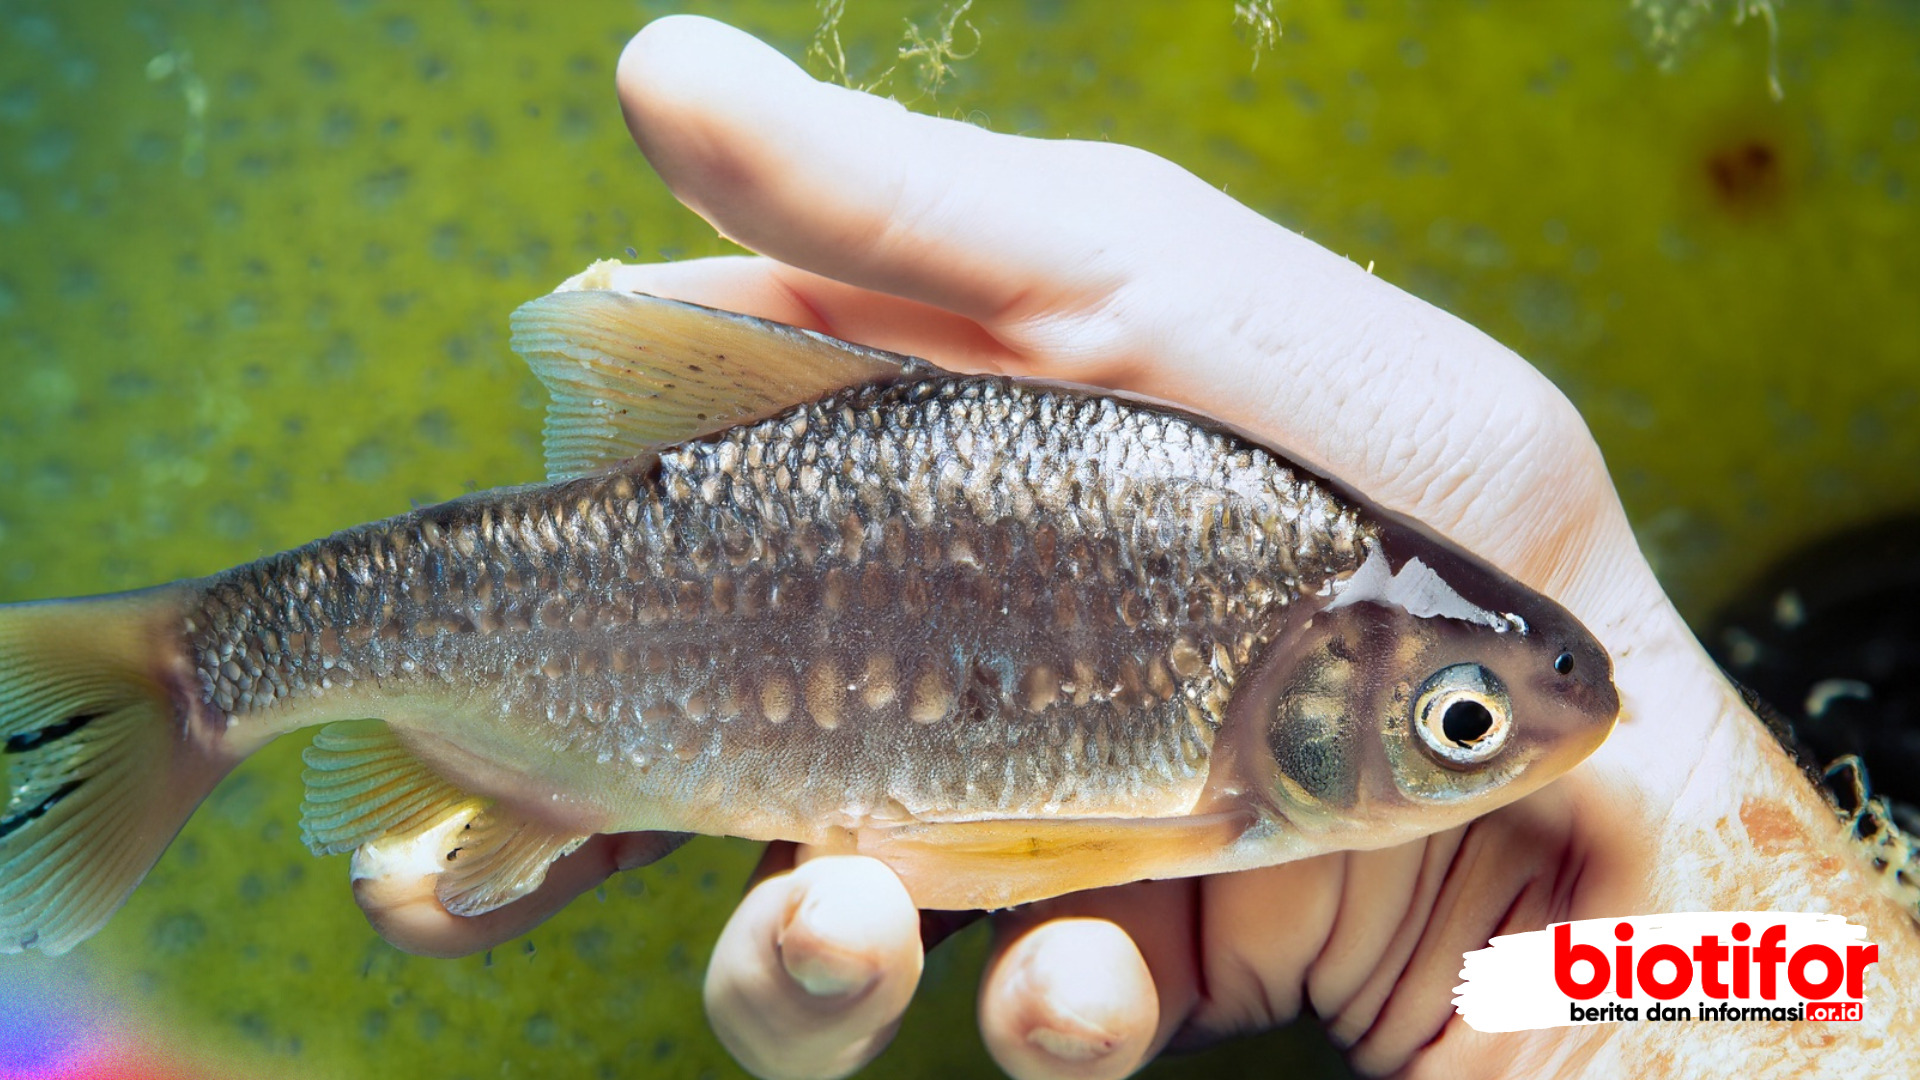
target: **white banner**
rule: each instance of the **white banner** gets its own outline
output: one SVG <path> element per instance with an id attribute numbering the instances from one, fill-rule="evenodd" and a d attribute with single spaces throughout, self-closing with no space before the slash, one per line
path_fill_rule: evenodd
<path id="1" fill-rule="evenodd" d="M 1878 961 L 1877 946 L 1865 940 L 1865 929 L 1828 914 L 1771 912 L 1691 912 L 1563 922 L 1543 930 L 1494 938 L 1488 948 L 1466 954 L 1454 1005 L 1467 1024 L 1482 1032 L 1516 1031 L 1587 1023 L 1698 1021 L 1749 1022 L 1857 1021 L 1864 1016 L 1864 979 L 1867 967 Z"/>

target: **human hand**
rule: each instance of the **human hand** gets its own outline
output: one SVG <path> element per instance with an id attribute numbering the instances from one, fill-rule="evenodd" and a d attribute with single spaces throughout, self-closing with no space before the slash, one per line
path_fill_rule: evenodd
<path id="1" fill-rule="evenodd" d="M 1697 648 L 1639 554 L 1597 448 L 1566 398 L 1522 360 L 1475 330 L 1246 209 L 1180 168 L 1131 147 L 1000 136 L 815 81 L 753 39 L 707 20 L 671 17 L 649 25 L 625 51 L 618 90 L 636 141 L 681 200 L 759 256 L 626 268 L 617 286 L 760 315 L 965 370 L 994 370 L 1133 391 L 1210 414 L 1428 525 L 1571 609 L 1613 653 L 1624 718 L 1609 744 L 1559 783 L 1470 825 L 1390 850 L 1335 854 L 1244 873 L 1130 885 L 1059 898 L 1002 915 L 980 994 L 980 1028 L 995 1059 L 1017 1077 L 1124 1076 L 1164 1048 L 1282 1024 L 1310 1005 L 1361 1071 L 1451 1075 L 1623 1071 L 1680 1051 L 1778 1069 L 1778 1042 L 1810 1037 L 1799 1024 L 1739 1033 L 1730 1045 L 1609 1026 L 1488 1037 L 1463 1027 L 1449 1004 L 1463 954 L 1493 937 L 1564 919 L 1690 908 L 1793 908 L 1842 912 L 1882 943 L 1885 968 L 1914 953 L 1912 930 L 1844 850 L 1830 815 Z M 883 1050 L 920 976 L 922 929 L 905 891 L 882 864 L 777 846 L 717 945 L 707 983 L 708 1011 L 721 1038 L 749 1069 L 769 1077 L 842 1076 Z M 447 916 L 423 881 L 363 880 L 355 888 L 380 932 L 416 952 L 467 953 L 520 933 L 610 873 L 655 858 L 669 843 L 656 835 L 600 837 L 557 865 L 537 894 L 476 920 Z M 1894 1052 L 1915 1042 L 1909 1026 L 1842 1052 Z"/>

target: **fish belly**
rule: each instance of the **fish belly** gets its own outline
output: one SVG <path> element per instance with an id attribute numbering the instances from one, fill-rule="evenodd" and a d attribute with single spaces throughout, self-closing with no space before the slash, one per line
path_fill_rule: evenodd
<path id="1" fill-rule="evenodd" d="M 847 844 L 950 835 L 993 850 L 996 822 L 1177 820 L 1195 811 L 1235 683 L 1299 597 L 1354 567 L 1365 527 L 1350 507 L 1258 448 L 1185 417 L 1076 391 L 961 378 L 858 389 L 583 479 L 485 493 L 351 531 L 211 580 L 189 644 L 205 705 L 254 731 L 351 716 L 382 716 L 468 791 L 527 804 L 562 803 L 595 831 L 658 828 Z"/>

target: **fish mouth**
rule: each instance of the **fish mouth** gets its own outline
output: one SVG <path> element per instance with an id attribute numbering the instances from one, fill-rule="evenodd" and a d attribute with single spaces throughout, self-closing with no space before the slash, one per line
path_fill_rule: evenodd
<path id="1" fill-rule="evenodd" d="M 1617 692 L 1609 682 L 1600 687 L 1585 688 L 1605 702 L 1605 708 L 1588 709 L 1585 702 L 1572 703 L 1577 714 L 1571 727 L 1545 757 L 1546 770 L 1556 777 L 1570 771 L 1597 751 L 1609 739 L 1624 715 Z"/>

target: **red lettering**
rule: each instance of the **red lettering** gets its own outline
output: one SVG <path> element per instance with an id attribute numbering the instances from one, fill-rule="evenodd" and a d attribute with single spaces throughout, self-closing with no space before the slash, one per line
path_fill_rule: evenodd
<path id="1" fill-rule="evenodd" d="M 1826 998 L 1839 988 L 1845 976 L 1839 956 L 1828 946 L 1816 943 L 1804 946 L 1794 952 L 1788 966 L 1788 981 L 1795 993 L 1806 999 L 1817 1000 Z M 1817 984 L 1807 977 L 1808 966 L 1816 960 L 1823 965 L 1823 977 Z"/>
<path id="2" fill-rule="evenodd" d="M 1863 983 L 1866 965 L 1878 962 L 1877 944 L 1847 945 L 1847 995 L 1857 1000 L 1864 997 Z"/>
<path id="3" fill-rule="evenodd" d="M 1631 998 L 1633 994 L 1632 977 L 1633 971 L 1631 945 L 1616 945 L 1615 954 L 1616 994 L 1623 1000 Z M 1614 934 L 1617 939 L 1623 942 L 1630 940 L 1634 932 L 1632 925 L 1626 922 L 1620 922 L 1615 927 Z"/>
<path id="4" fill-rule="evenodd" d="M 1560 991 L 1573 999 L 1584 1000 L 1597 996 L 1605 989 L 1610 975 L 1605 953 L 1598 947 L 1587 943 L 1572 944 L 1570 925 L 1563 923 L 1554 928 L 1554 978 Z M 1593 972 L 1587 980 L 1576 980 L 1573 976 L 1573 964 L 1584 960 L 1592 966 Z"/>
<path id="5" fill-rule="evenodd" d="M 1760 994 L 1763 999 L 1772 1000 L 1776 997 L 1777 985 L 1777 967 L 1786 957 L 1786 950 L 1780 945 L 1788 929 L 1783 925 L 1773 925 L 1762 931 L 1759 944 L 1754 950 L 1754 961 L 1760 972 Z"/>
<path id="6" fill-rule="evenodd" d="M 1611 989 L 1623 1001 L 1634 998 L 1636 981 L 1641 993 L 1663 1002 L 1681 998 L 1697 985 L 1706 997 L 1717 1000 L 1750 998 L 1754 970 L 1758 970 L 1758 997 L 1770 1002 L 1788 993 L 1810 1003 L 1798 1014 L 1813 1019 L 1813 1005 L 1822 1006 L 1821 1019 L 1858 1019 L 1833 1014 L 1827 1001 L 1842 991 L 1856 1006 L 1863 996 L 1867 969 L 1879 961 L 1877 944 L 1846 945 L 1844 953 L 1837 947 L 1812 942 L 1789 952 L 1787 925 L 1761 925 L 1758 933 L 1745 922 L 1732 924 L 1730 937 L 1737 942 L 1753 940 L 1754 944 L 1725 945 L 1718 934 L 1702 934 L 1693 946 L 1662 942 L 1634 949 L 1635 926 L 1623 920 L 1612 927 L 1617 943 L 1610 958 L 1604 945 L 1574 942 L 1570 923 L 1554 926 L 1554 978 L 1559 991 L 1578 1002 L 1592 999 Z M 1782 987 L 1780 967 L 1784 966 L 1787 987 Z M 1576 965 L 1585 962 L 1589 969 L 1576 973 Z"/>
<path id="7" fill-rule="evenodd" d="M 1692 985 L 1693 971 L 1687 955 L 1680 947 L 1665 942 L 1650 947 L 1643 952 L 1639 960 L 1636 973 L 1640 985 L 1653 997 L 1660 1000 L 1670 1000 L 1683 994 Z M 1656 964 L 1662 961 L 1670 962 L 1676 971 L 1672 980 L 1664 982 L 1656 978 Z"/>
<path id="8" fill-rule="evenodd" d="M 1709 998 L 1724 999 L 1728 996 L 1728 987 L 1719 979 L 1719 963 L 1728 957 L 1729 949 L 1720 944 L 1717 935 L 1705 935 L 1692 951 L 1692 955 L 1699 963 L 1703 991 Z M 1642 983 L 1646 981 L 1643 974 Z"/>

